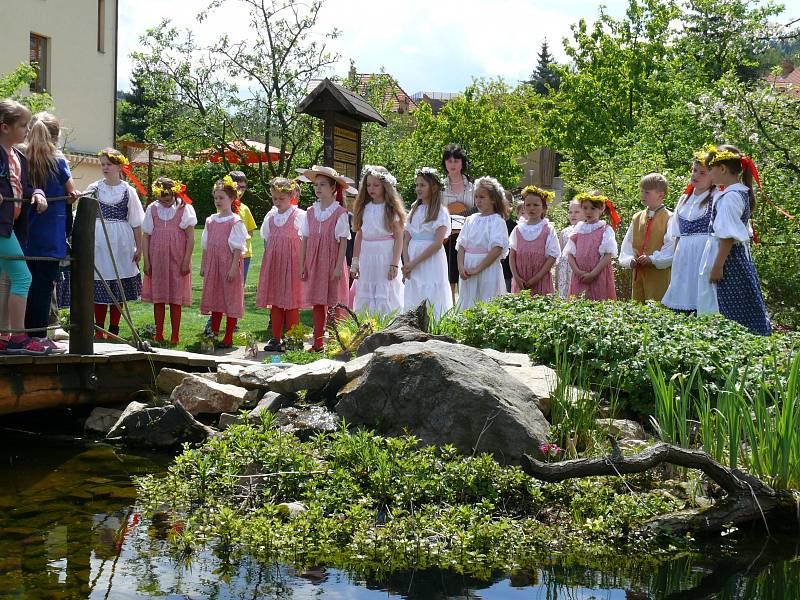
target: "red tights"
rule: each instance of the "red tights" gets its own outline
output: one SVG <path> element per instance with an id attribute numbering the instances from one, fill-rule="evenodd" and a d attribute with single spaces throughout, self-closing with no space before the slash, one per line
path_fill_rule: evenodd
<path id="1" fill-rule="evenodd" d="M 287 331 L 295 325 L 299 323 L 299 309 L 284 309 L 272 306 L 271 310 L 272 332 L 272 337 L 277 340 L 281 340 L 283 337 L 283 333 L 284 325 Z"/>
<path id="2" fill-rule="evenodd" d="M 104 328 L 106 315 L 110 306 L 109 332 L 115 334 L 119 335 L 119 325 L 121 317 L 121 313 L 119 309 L 116 305 L 99 304 L 95 303 L 94 306 L 95 324 L 100 327 Z M 100 331 L 95 331 L 95 339 L 104 339 L 105 337 Z"/>
<path id="3" fill-rule="evenodd" d="M 328 306 L 324 305 L 314 305 L 312 311 L 313 333 L 313 350 L 321 350 L 323 347 L 323 340 L 326 322 L 327 318 Z M 336 315 L 336 319 L 339 320 L 343 318 L 343 311 L 338 308 Z"/>
<path id="4" fill-rule="evenodd" d="M 170 342 L 176 345 L 179 341 L 179 335 L 182 313 L 182 306 L 179 304 L 170 304 L 171 337 Z M 166 303 L 156 303 L 154 306 L 154 314 L 156 329 L 155 341 L 159 342 L 163 341 L 164 324 L 166 307 Z"/>
<path id="5" fill-rule="evenodd" d="M 230 345 L 233 341 L 233 336 L 237 322 L 237 318 L 227 317 L 226 324 L 225 335 L 221 343 L 225 345 Z M 218 335 L 221 324 L 223 312 L 211 312 L 211 329 L 214 335 Z"/>

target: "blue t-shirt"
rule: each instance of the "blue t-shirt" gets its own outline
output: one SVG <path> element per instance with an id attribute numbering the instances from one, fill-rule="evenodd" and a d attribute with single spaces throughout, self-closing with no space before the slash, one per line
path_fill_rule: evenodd
<path id="1" fill-rule="evenodd" d="M 37 213 L 32 205 L 29 210 L 28 235 L 27 244 L 24 248 L 25 256 L 42 256 L 56 258 L 65 258 L 67 251 L 66 228 L 66 211 L 70 210 L 67 202 L 60 201 L 48 204 L 48 209 L 42 214 Z M 65 184 L 71 177 L 71 172 L 67 161 L 62 157 L 57 157 L 57 171 L 51 174 L 44 189 L 47 198 L 65 196 Z"/>

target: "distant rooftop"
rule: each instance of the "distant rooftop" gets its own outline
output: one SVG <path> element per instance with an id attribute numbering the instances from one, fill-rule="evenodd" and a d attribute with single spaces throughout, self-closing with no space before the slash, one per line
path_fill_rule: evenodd
<path id="1" fill-rule="evenodd" d="M 462 95 L 460 92 L 442 92 L 420 91 L 410 96 L 415 102 L 419 102 L 424 98 L 435 100 L 442 100 L 447 101 Z"/>

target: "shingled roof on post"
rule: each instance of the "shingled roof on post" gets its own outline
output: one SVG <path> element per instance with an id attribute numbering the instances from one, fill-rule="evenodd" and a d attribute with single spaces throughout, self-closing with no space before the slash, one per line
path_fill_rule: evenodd
<path id="1" fill-rule="evenodd" d="M 324 118 L 327 113 L 333 110 L 344 113 L 360 122 L 374 122 L 383 126 L 387 125 L 385 119 L 362 97 L 333 82 L 326 78 L 297 105 L 297 112 L 320 118 Z"/>

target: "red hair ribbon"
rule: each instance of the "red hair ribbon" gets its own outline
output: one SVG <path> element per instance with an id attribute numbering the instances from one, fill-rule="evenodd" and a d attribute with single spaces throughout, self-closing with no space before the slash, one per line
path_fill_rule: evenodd
<path id="1" fill-rule="evenodd" d="M 129 162 L 129 164 L 123 166 L 122 171 L 127 177 L 131 179 L 137 189 L 142 196 L 147 196 L 149 195 L 146 189 L 139 179 L 135 175 L 133 172 L 132 166 Z"/>
<path id="2" fill-rule="evenodd" d="M 181 184 L 181 188 L 180 192 L 178 192 L 177 196 L 186 204 L 192 205 L 192 201 L 190 197 L 186 194 L 186 186 L 185 184 Z"/>
<path id="3" fill-rule="evenodd" d="M 606 201 L 606 207 L 610 215 L 612 228 L 616 232 L 617 227 L 621 220 L 613 204 L 610 199 Z"/>
<path id="4" fill-rule="evenodd" d="M 237 198 L 232 201 L 232 212 L 238 214 L 239 214 L 239 208 L 241 204 L 241 201 Z"/>
<path id="5" fill-rule="evenodd" d="M 751 158 L 743 155 L 740 159 L 740 161 L 743 171 L 749 170 L 751 173 L 759 189 L 762 193 L 765 200 L 779 212 L 791 220 L 795 220 L 796 217 L 778 205 L 769 198 L 764 191 L 760 181 L 759 175 L 756 166 Z"/>
<path id="6" fill-rule="evenodd" d="M 342 206 L 344 206 L 344 198 L 343 191 L 344 187 L 341 183 L 337 182 L 336 183 L 336 201 Z"/>
<path id="7" fill-rule="evenodd" d="M 687 197 L 691 196 L 694 192 L 694 185 L 690 183 L 691 184 L 688 184 L 683 193 L 686 197 Z"/>

